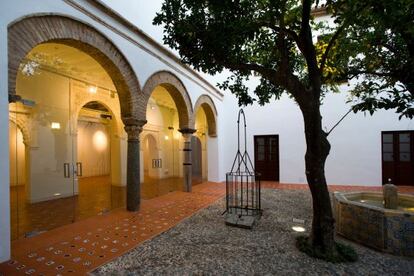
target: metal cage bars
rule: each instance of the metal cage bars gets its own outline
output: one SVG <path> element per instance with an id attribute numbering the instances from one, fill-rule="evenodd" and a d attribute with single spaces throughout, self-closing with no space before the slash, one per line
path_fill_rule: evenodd
<path id="1" fill-rule="evenodd" d="M 226 224 L 228 221 L 230 216 L 236 216 L 236 221 L 245 217 L 254 217 L 252 218 L 260 217 L 262 211 L 261 208 L 261 192 L 260 175 L 256 173 L 253 165 L 247 150 L 247 141 L 246 120 L 244 111 L 241 108 L 238 114 L 238 149 L 230 172 L 226 174 L 226 207 L 227 219 Z M 244 135 L 244 149 L 243 154 L 240 148 L 241 145 L 240 140 L 240 125 L 241 119 L 243 119 Z M 245 227 L 247 225 L 239 225 L 239 223 L 227 223 L 233 225 Z M 235 218 L 230 218 L 234 222 Z"/>

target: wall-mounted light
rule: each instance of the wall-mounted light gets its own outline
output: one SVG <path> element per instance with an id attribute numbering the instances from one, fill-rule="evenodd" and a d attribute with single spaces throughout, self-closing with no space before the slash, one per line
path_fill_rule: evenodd
<path id="1" fill-rule="evenodd" d="M 51 129 L 57 130 L 61 128 L 60 123 L 56 122 L 52 122 L 51 125 Z"/>
<path id="2" fill-rule="evenodd" d="M 88 85 L 88 92 L 92 94 L 96 94 L 98 89 L 97 86 L 90 85 L 89 87 Z"/>
<path id="3" fill-rule="evenodd" d="M 151 105 L 151 110 L 155 110 L 155 106 L 153 105 Z"/>
<path id="4" fill-rule="evenodd" d="M 166 135 L 164 138 L 166 139 L 164 140 L 169 140 L 169 136 Z"/>
<path id="5" fill-rule="evenodd" d="M 107 149 L 108 141 L 106 134 L 102 131 L 99 130 L 95 132 L 93 136 L 93 144 L 95 148 L 98 152 L 102 152 L 106 150 Z"/>

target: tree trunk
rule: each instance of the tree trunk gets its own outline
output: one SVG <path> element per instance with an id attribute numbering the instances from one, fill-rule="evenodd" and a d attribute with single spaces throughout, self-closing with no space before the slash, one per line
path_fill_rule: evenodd
<path id="1" fill-rule="evenodd" d="M 334 222 L 330 198 L 325 176 L 325 163 L 330 151 L 330 146 L 326 133 L 322 128 L 322 118 L 320 112 L 320 102 L 316 100 L 306 104 L 306 108 L 302 108 L 303 118 L 304 116 L 305 135 L 307 146 L 305 158 L 306 175 L 312 196 L 313 204 L 313 216 L 312 229 L 310 237 L 310 241 L 313 249 L 325 254 L 335 254 L 334 227 Z"/>

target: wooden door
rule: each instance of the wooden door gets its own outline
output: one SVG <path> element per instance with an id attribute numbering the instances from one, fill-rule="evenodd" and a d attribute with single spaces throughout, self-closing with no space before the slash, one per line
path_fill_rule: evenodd
<path id="1" fill-rule="evenodd" d="M 261 180 L 272 181 L 279 181 L 279 139 L 278 135 L 261 135 L 259 136 L 254 136 L 254 156 L 256 173 L 257 172 L 261 174 Z"/>
<path id="2" fill-rule="evenodd" d="M 403 185 L 407 186 L 414 185 L 414 131 L 384 131 L 382 134 L 382 184 L 389 183 L 389 178 L 394 185 Z"/>

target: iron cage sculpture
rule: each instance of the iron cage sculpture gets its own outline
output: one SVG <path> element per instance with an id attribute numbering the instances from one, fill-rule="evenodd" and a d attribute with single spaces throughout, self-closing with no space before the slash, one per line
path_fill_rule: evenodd
<path id="1" fill-rule="evenodd" d="M 244 228 L 252 228 L 255 223 L 260 217 L 262 213 L 261 206 L 261 193 L 260 174 L 256 173 L 253 165 L 247 151 L 246 120 L 243 109 L 240 109 L 238 116 L 238 150 L 233 163 L 231 171 L 226 174 L 226 224 L 229 225 Z M 243 116 L 244 128 L 244 150 L 243 155 L 240 149 L 240 122 L 241 116 Z"/>

